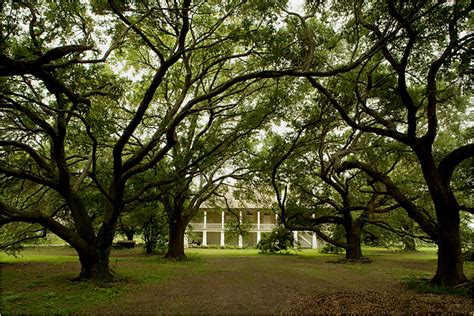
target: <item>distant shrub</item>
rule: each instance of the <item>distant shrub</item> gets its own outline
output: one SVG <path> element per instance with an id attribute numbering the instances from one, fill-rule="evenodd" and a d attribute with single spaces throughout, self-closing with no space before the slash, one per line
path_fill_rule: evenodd
<path id="1" fill-rule="evenodd" d="M 470 262 L 474 261 L 474 248 L 473 248 L 466 250 L 463 254 L 464 260 L 467 261 L 472 261 Z"/>
<path id="2" fill-rule="evenodd" d="M 151 214 L 143 224 L 143 237 L 145 245 L 145 250 L 147 254 L 154 253 L 152 252 L 162 253 L 165 251 L 167 243 L 167 227 L 165 219 L 155 214 Z"/>
<path id="3" fill-rule="evenodd" d="M 256 246 L 256 248 L 260 250 L 261 253 L 276 253 L 287 252 L 291 249 L 295 249 L 295 240 L 292 232 L 284 227 L 280 226 L 275 228 L 274 228 L 270 234 L 265 236 L 260 240 Z"/>
<path id="4" fill-rule="evenodd" d="M 321 253 L 334 254 L 339 254 L 343 252 L 343 249 L 339 247 L 337 247 L 331 244 L 326 244 L 323 248 L 322 247 L 320 251 Z"/>

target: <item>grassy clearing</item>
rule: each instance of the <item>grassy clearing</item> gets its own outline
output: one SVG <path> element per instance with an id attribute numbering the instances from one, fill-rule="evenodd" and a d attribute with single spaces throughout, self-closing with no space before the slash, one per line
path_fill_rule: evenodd
<path id="1" fill-rule="evenodd" d="M 279 308 L 295 295 L 305 295 L 335 291 L 383 291 L 399 287 L 406 279 L 428 278 L 434 273 L 436 265 L 436 250 L 427 248 L 415 253 L 390 251 L 379 248 L 366 248 L 364 253 L 374 261 L 370 264 L 341 264 L 329 263 L 343 256 L 322 254 L 314 250 L 305 250 L 296 255 L 259 255 L 256 249 L 187 249 L 188 260 L 182 262 L 168 261 L 156 256 L 146 256 L 141 249 L 121 250 L 112 252 L 111 266 L 124 280 L 107 286 L 86 282 L 79 283 L 71 281 L 79 272 L 78 260 L 73 249 L 64 247 L 39 247 L 27 249 L 17 258 L 1 254 L 0 259 L 1 313 L 44 314 L 54 312 L 59 314 L 105 312 L 137 313 L 142 312 L 187 312 L 191 313 L 224 311 L 229 312 L 271 312 L 276 310 L 259 309 L 262 301 L 268 303 L 267 308 Z M 474 278 L 474 264 L 466 261 L 465 270 L 469 278 Z"/>

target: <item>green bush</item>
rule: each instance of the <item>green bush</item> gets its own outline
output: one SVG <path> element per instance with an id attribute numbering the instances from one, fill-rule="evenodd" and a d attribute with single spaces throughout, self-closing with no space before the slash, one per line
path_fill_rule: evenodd
<path id="1" fill-rule="evenodd" d="M 291 231 L 282 226 L 274 228 L 270 234 L 265 236 L 260 240 L 256 246 L 257 249 L 259 249 L 261 253 L 276 253 L 287 252 L 291 249 L 295 249 L 295 242 L 293 234 Z"/>
<path id="2" fill-rule="evenodd" d="M 165 251 L 168 240 L 167 239 L 167 227 L 165 219 L 156 214 L 151 214 L 143 224 L 143 237 L 145 245 L 145 251 L 149 254 L 154 252 L 161 253 Z"/>
<path id="3" fill-rule="evenodd" d="M 321 253 L 334 254 L 339 254 L 343 252 L 343 249 L 339 247 L 337 247 L 331 244 L 326 244 L 323 248 L 322 247 L 320 251 Z"/>
<path id="4" fill-rule="evenodd" d="M 474 248 L 473 248 L 466 250 L 463 254 L 464 260 L 467 261 L 474 261 Z"/>

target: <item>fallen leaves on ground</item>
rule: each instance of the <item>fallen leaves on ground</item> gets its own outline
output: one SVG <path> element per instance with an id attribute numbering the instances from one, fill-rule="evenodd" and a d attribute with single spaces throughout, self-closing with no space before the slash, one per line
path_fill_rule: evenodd
<path id="1" fill-rule="evenodd" d="M 339 292 L 325 295 L 309 296 L 297 298 L 291 302 L 291 307 L 282 312 L 301 314 L 329 313 L 334 314 L 342 313 L 347 314 L 387 313 L 392 314 L 413 314 L 442 313 L 467 314 L 472 315 L 474 312 L 474 302 L 467 298 L 451 296 L 431 294 L 419 294 L 409 291 L 401 293 L 379 293 L 371 291 L 366 291 L 362 292 Z"/>

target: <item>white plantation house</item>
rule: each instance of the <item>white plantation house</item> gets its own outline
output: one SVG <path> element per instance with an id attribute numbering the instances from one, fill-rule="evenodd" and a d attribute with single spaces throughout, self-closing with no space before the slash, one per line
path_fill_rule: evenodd
<path id="1" fill-rule="evenodd" d="M 188 226 L 185 242 L 185 246 L 192 244 L 198 244 L 204 246 L 226 246 L 253 247 L 258 243 L 264 234 L 269 233 L 275 228 L 278 222 L 278 216 L 270 209 L 251 207 L 237 207 L 225 210 L 218 208 L 201 208 Z M 308 232 L 294 231 L 295 240 L 304 248 L 318 248 L 321 243 L 313 232 Z M 238 221 L 246 228 L 248 233 L 244 236 L 240 235 L 237 237 L 229 231 L 228 223 Z"/>

